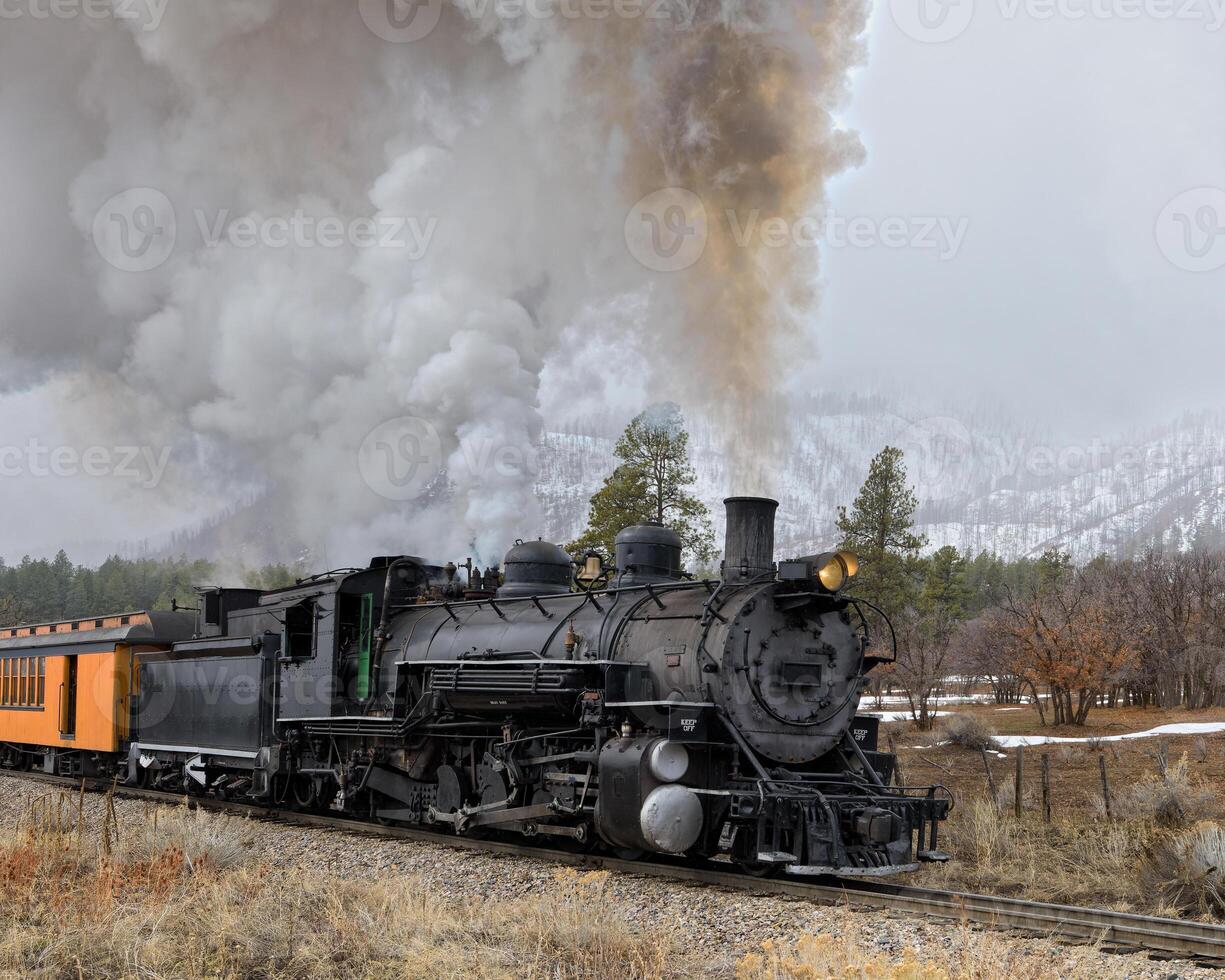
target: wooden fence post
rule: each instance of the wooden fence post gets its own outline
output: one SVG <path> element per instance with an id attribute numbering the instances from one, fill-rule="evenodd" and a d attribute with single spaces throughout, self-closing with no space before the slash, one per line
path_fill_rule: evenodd
<path id="1" fill-rule="evenodd" d="M 1106 816 L 1108 820 L 1113 820 L 1113 814 L 1111 796 L 1107 775 L 1106 765 L 1104 755 L 1099 755 L 1099 765 L 1103 794 Z"/>
<path id="2" fill-rule="evenodd" d="M 985 748 L 980 746 L 980 751 L 986 775 L 987 782 L 990 795 L 993 805 L 999 807 L 999 800 L 998 793 L 987 757 Z"/>
<path id="3" fill-rule="evenodd" d="M 1044 752 L 1041 758 L 1042 790 L 1044 817 L 1045 823 L 1050 823 L 1052 819 L 1052 812 L 1050 788 L 1050 778 L 1049 755 Z"/>
<path id="4" fill-rule="evenodd" d="M 1014 816 L 1019 820 L 1022 816 L 1023 775 L 1024 765 L 1024 745 L 1017 745 L 1014 792 Z"/>
<path id="5" fill-rule="evenodd" d="M 894 785 L 899 786 L 904 785 L 904 780 L 895 740 L 893 734 L 890 733 L 887 737 L 887 741 L 889 752 L 894 756 Z"/>

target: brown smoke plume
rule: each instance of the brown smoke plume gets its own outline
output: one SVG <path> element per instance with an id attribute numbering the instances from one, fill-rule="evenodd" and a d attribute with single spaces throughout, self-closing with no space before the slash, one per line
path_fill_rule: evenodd
<path id="1" fill-rule="evenodd" d="M 630 134 L 625 188 L 634 200 L 666 188 L 680 188 L 697 196 L 701 213 L 685 216 L 706 233 L 703 256 L 688 268 L 662 274 L 681 300 L 679 330 L 651 333 L 672 382 L 683 381 L 688 402 L 701 404 L 727 434 L 730 490 L 769 491 L 768 480 L 786 437 L 785 413 L 777 393 L 791 366 L 805 359 L 801 324 L 817 304 L 817 251 L 809 242 L 768 243 L 762 225 L 781 218 L 789 228 L 824 208 L 827 180 L 864 158 L 858 137 L 837 127 L 831 113 L 846 99 L 849 69 L 861 60 L 868 7 L 860 0 L 835 0 L 828 4 L 770 0 L 756 3 L 699 6 L 691 27 L 677 34 L 656 30 L 645 37 L 628 25 L 618 44 L 594 46 L 604 56 L 589 73 L 588 90 L 612 100 L 614 122 Z"/>

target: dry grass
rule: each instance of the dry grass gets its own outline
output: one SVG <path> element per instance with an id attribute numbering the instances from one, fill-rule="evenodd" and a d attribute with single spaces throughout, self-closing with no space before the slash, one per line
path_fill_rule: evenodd
<path id="1" fill-rule="evenodd" d="M 1016 980 L 1045 980 L 1049 978 L 1096 978 L 1102 975 L 1102 963 L 1084 949 L 1060 950 L 1057 957 L 1049 950 L 1039 953 L 1001 942 L 996 936 L 963 930 L 949 943 L 922 957 L 911 949 L 896 957 L 870 953 L 855 929 L 847 927 L 838 935 L 807 936 L 789 947 L 766 942 L 758 952 L 748 954 L 736 964 L 736 980 L 818 980 L 838 977 L 880 980 L 994 980 L 1000 976 Z"/>
<path id="2" fill-rule="evenodd" d="M 406 878 L 362 883 L 306 871 L 279 875 L 246 860 L 243 822 L 200 812 L 165 812 L 137 827 L 125 825 L 116 843 L 113 824 L 77 829 L 44 810 L 20 829 L 0 837 L 0 974 L 37 977 L 293 978 L 370 977 L 661 977 L 674 972 L 677 963 L 697 967 L 670 931 L 638 931 L 605 907 L 604 874 L 561 873 L 552 894 L 515 903 L 468 903 L 460 906 Z"/>
<path id="3" fill-rule="evenodd" d="M 839 938 L 809 936 L 784 949 L 769 944 L 736 962 L 736 951 L 713 951 L 670 927 L 636 928 L 618 914 L 605 890 L 607 874 L 560 871 L 550 893 L 512 902 L 454 901 L 407 878 L 360 882 L 308 871 L 276 872 L 253 861 L 247 822 L 202 811 L 150 809 L 142 821 L 77 823 L 74 799 L 42 799 L 17 829 L 0 834 L 0 976 L 60 978 L 259 978 L 263 980 L 312 980 L 316 978 L 596 978 L 680 978 L 722 976 L 755 980 L 855 976 L 970 980 L 1005 974 L 1022 979 L 1054 976 L 1050 952 L 1034 953 L 968 931 L 939 943 L 935 959 L 922 959 L 912 951 L 885 958 L 864 953 L 862 927 L 849 910 Z"/>
<path id="4" fill-rule="evenodd" d="M 1136 872 L 1152 833 L 1128 824 L 1060 819 L 1049 825 L 1030 819 L 1016 820 L 1008 810 L 999 810 L 989 800 L 977 799 L 964 804 L 949 823 L 947 841 L 955 857 L 949 864 L 928 868 L 922 875 L 923 883 L 934 886 L 1082 905 L 1106 904 L 1126 908 L 1147 906 L 1147 899 Z"/>
<path id="5" fill-rule="evenodd" d="M 1164 773 L 1146 777 L 1121 790 L 1113 810 L 1116 816 L 1134 820 L 1150 820 L 1163 827 L 1172 828 L 1182 827 L 1210 816 L 1216 802 L 1214 790 L 1193 780 L 1187 758 L 1184 754 L 1178 762 L 1168 767 Z"/>
<path id="6" fill-rule="evenodd" d="M 1142 874 L 1145 884 L 1169 906 L 1185 913 L 1220 916 L 1225 912 L 1225 829 L 1214 823 L 1201 823 L 1190 829 L 1161 839 L 1151 849 L 1142 866 Z"/>
<path id="7" fill-rule="evenodd" d="M 956 714 L 948 717 L 942 721 L 943 739 L 950 744 L 970 749 L 977 752 L 983 750 L 997 751 L 999 747 L 995 739 L 995 733 L 980 716 L 967 714 Z"/>
<path id="8" fill-rule="evenodd" d="M 936 776 L 954 795 L 958 803 L 942 833 L 944 847 L 954 855 L 950 865 L 922 870 L 917 882 L 937 886 L 1161 914 L 1176 911 L 1141 872 L 1147 856 L 1178 827 L 1205 820 L 1225 825 L 1225 795 L 1212 789 L 1225 784 L 1225 753 L 1218 750 L 1223 736 L 1172 735 L 1168 738 L 1033 746 L 1025 749 L 1020 822 L 1012 814 L 1017 751 L 1009 749 L 1004 757 L 987 752 L 987 760 L 999 799 L 999 811 L 992 805 L 982 756 L 953 744 L 917 750 L 910 738 L 900 743 L 901 766 L 910 782 L 933 774 L 923 770 L 919 755 L 947 769 Z M 1128 708 L 1093 710 L 1088 728 L 1042 728 L 1033 709 L 1009 710 L 1016 706 L 964 705 L 957 713 L 979 719 L 987 730 L 1012 735 L 1050 735 L 1081 738 L 1141 731 L 1172 722 L 1225 722 L 1225 709 L 1198 711 Z M 1048 765 L 1052 822 L 1043 821 L 1043 757 Z M 1114 820 L 1106 820 L 1100 767 L 1104 759 Z"/>

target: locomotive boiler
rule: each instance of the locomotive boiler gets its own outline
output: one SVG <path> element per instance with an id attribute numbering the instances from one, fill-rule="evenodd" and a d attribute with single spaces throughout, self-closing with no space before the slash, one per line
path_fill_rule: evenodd
<path id="1" fill-rule="evenodd" d="M 867 673 L 880 661 L 867 652 L 867 624 L 845 587 L 856 570 L 853 555 L 833 554 L 774 562 L 775 501 L 734 497 L 727 501 L 727 537 L 721 578 L 696 582 L 681 570 L 681 542 L 669 528 L 647 524 L 623 530 L 610 568 L 589 560 L 586 570 L 555 544 L 520 542 L 507 554 L 500 576 L 433 565 L 413 557 L 375 559 L 368 568 L 327 573 L 280 591 L 202 590 L 195 638 L 140 657 L 140 697 L 126 766 L 130 781 L 287 805 L 345 811 L 387 822 L 440 827 L 458 834 L 516 834 L 635 854 L 708 858 L 723 852 L 751 871 L 877 875 L 913 869 L 917 861 L 947 859 L 937 848 L 937 828 L 951 804 L 942 788 L 894 786 L 892 756 L 875 750 L 875 720 L 855 718 Z"/>

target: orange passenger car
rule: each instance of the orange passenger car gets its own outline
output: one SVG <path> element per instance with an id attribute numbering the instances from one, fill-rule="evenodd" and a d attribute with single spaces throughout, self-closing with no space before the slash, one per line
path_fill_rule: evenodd
<path id="1" fill-rule="evenodd" d="M 70 775 L 96 775 L 115 771 L 131 728 L 132 712 L 139 682 L 136 654 L 166 650 L 174 642 L 192 637 L 194 617 L 183 613 L 141 612 L 31 626 L 0 628 L 0 762 L 10 767 Z"/>

